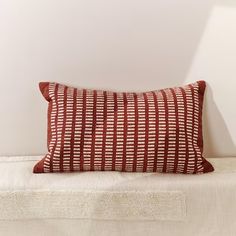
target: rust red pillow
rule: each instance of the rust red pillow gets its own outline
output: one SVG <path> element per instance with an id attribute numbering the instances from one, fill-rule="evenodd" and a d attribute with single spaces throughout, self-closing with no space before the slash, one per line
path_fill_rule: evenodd
<path id="1" fill-rule="evenodd" d="M 48 117 L 48 153 L 34 168 L 34 173 L 81 171 L 98 171 L 155 172 L 184 173 L 203 173 L 215 170 L 212 166 L 202 155 L 203 149 L 202 126 L 202 110 L 205 87 L 205 81 L 200 81 L 181 87 L 171 88 L 142 93 L 116 92 L 82 89 L 78 89 L 52 82 L 40 83 L 40 89 L 45 99 L 49 102 Z"/>

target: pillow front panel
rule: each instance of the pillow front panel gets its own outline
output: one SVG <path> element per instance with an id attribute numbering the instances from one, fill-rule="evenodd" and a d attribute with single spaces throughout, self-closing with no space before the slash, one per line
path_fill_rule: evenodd
<path id="1" fill-rule="evenodd" d="M 34 168 L 34 173 L 81 171 L 114 171 L 137 172 L 158 172 L 181 173 L 201 173 L 213 171 L 213 167 L 202 155 L 203 150 L 202 127 L 202 109 L 205 86 L 205 81 L 200 81 L 185 86 L 140 93 L 103 91 L 99 90 L 79 89 L 70 87 L 56 83 L 40 83 L 40 88 L 43 95 L 49 103 L 48 116 L 48 153 Z"/>

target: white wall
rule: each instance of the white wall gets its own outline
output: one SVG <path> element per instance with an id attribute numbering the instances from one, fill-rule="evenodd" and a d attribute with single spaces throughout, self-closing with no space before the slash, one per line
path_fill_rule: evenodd
<path id="1" fill-rule="evenodd" d="M 83 87 L 122 90 L 149 90 L 178 85 L 201 79 L 206 80 L 209 84 L 206 98 L 205 121 L 205 152 L 207 156 L 236 155 L 236 86 L 236 1 L 218 0 L 39 0 L 0 0 L 0 131 L 0 155 L 21 155 L 40 154 L 46 152 L 46 115 L 47 105 L 39 93 L 37 85 L 39 81 L 58 81 L 71 85 Z"/>

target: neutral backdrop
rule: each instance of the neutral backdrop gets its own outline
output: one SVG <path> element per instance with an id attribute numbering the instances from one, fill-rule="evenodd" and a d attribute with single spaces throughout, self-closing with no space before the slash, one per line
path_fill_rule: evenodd
<path id="1" fill-rule="evenodd" d="M 9 155 L 40 155 L 46 152 L 47 105 L 38 90 L 38 81 L 55 81 L 78 87 L 133 91 L 150 90 L 166 87 L 181 85 L 198 80 L 204 80 L 208 82 L 207 94 L 205 102 L 204 123 L 205 156 L 236 156 L 236 25 L 236 0 L 56 0 L 0 0 L 0 156 Z"/>

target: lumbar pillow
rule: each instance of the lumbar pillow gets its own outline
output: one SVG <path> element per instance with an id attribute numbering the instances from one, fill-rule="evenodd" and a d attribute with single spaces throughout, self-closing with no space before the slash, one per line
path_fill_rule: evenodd
<path id="1" fill-rule="evenodd" d="M 205 87 L 205 81 L 200 81 L 181 87 L 171 88 L 155 91 L 134 93 L 128 92 L 116 92 L 73 88 L 56 83 L 46 82 L 40 83 L 40 89 L 44 97 L 49 102 L 48 117 L 48 153 L 34 168 L 34 173 L 81 171 L 111 171 L 189 173 L 206 173 L 214 170 L 212 166 L 202 155 L 203 149 L 202 126 L 202 110 Z"/>

